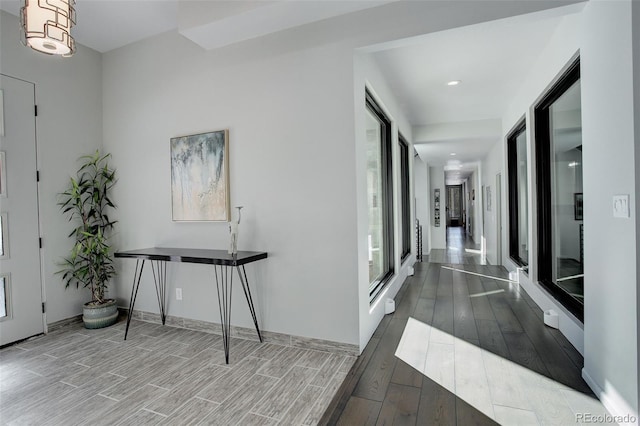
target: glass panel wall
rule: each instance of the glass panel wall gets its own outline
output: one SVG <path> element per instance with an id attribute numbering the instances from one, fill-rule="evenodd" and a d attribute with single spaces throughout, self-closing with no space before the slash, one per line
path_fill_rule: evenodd
<path id="1" fill-rule="evenodd" d="M 539 281 L 570 311 L 579 319 L 583 320 L 584 310 L 583 187 L 580 64 L 578 59 L 559 80 L 535 109 L 536 162 L 538 213 L 538 235 L 539 239 L 538 260 Z"/>
<path id="2" fill-rule="evenodd" d="M 392 160 L 391 129 L 391 122 L 367 90 L 366 97 L 367 182 L 369 227 L 368 237 L 370 300 L 374 299 L 384 287 L 394 272 L 394 238 Z"/>
<path id="3" fill-rule="evenodd" d="M 508 159 L 509 199 L 509 243 L 510 257 L 518 264 L 526 269 L 529 262 L 529 250 L 528 227 L 529 214 L 528 197 L 528 183 L 527 179 L 528 169 L 526 128 L 524 119 L 507 137 Z"/>
<path id="4" fill-rule="evenodd" d="M 383 267 L 384 244 L 383 231 L 383 213 L 381 208 L 382 194 L 382 177 L 381 126 L 379 121 L 375 115 L 368 109 L 366 113 L 367 151 L 367 183 L 369 222 L 368 244 L 369 258 L 369 280 L 372 284 L 382 273 Z"/>
<path id="5" fill-rule="evenodd" d="M 401 259 L 403 260 L 407 258 L 411 251 L 411 227 L 410 194 L 409 154 L 409 146 L 405 139 L 399 134 L 400 171 L 401 207 L 401 226 L 402 230 L 401 234 L 402 238 L 402 248 Z"/>
<path id="6" fill-rule="evenodd" d="M 553 281 L 563 290 L 582 303 L 584 298 L 583 283 L 584 274 L 582 234 L 583 226 L 582 143 L 580 81 L 577 81 L 549 107 L 553 152 L 554 183 L 553 190 L 553 219 L 555 246 L 555 263 L 553 271 Z"/>

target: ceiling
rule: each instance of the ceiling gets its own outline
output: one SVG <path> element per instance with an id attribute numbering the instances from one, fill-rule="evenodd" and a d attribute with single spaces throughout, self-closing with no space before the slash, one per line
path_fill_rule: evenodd
<path id="1" fill-rule="evenodd" d="M 238 42 L 341 15 L 371 8 L 394 2 L 399 0 L 360 0 L 354 1 L 298 0 L 106 0 L 77 0 L 75 8 L 77 18 L 73 33 L 76 42 L 103 53 L 168 31 L 176 30 L 205 49 L 217 48 Z M 24 0 L 0 0 L 0 9 L 17 16 Z"/>
<path id="2" fill-rule="evenodd" d="M 371 53 L 396 96 L 399 104 L 412 125 L 416 151 L 427 164 L 444 166 L 450 183 L 466 179 L 500 139 L 502 131 L 501 118 L 529 69 L 546 46 L 564 15 L 577 12 L 583 7 L 578 4 L 481 24 L 473 25 L 368 47 L 364 50 Z M 204 1 L 200 0 L 78 0 L 76 4 L 77 22 L 74 33 L 77 42 L 103 53 L 164 32 L 176 30 L 205 49 L 212 49 L 309 23 L 386 4 L 397 0 L 324 1 L 308 0 L 269 1 L 231 0 Z M 17 16 L 22 2 L 17 0 L 0 0 L 1 9 Z M 447 86 L 450 80 L 461 80 L 458 86 Z M 448 126 L 449 132 L 431 131 L 443 126 Z"/>
<path id="3" fill-rule="evenodd" d="M 444 166 L 448 184 L 455 184 L 469 177 L 477 168 L 477 164 L 484 158 L 500 139 L 502 134 L 502 118 L 531 67 L 546 47 L 564 16 L 580 11 L 583 5 L 574 5 L 552 10 L 453 29 L 368 48 L 396 96 L 398 102 L 412 125 L 416 151 L 424 161 L 431 165 Z M 449 137 L 436 129 L 443 126 L 449 129 Z M 451 86 L 446 84 L 454 80 L 460 81 L 459 85 Z M 452 132 L 453 127 L 470 131 Z M 491 130 L 486 126 L 492 121 Z"/>

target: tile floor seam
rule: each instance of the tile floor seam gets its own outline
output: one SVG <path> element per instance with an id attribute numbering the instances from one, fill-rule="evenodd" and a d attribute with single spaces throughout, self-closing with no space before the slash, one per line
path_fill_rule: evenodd
<path id="1" fill-rule="evenodd" d="M 120 400 L 101 394 L 103 393 L 99 393 L 95 396 L 100 396 L 111 400 L 116 402 L 120 402 Z"/>
<path id="2" fill-rule="evenodd" d="M 157 415 L 161 416 L 165 418 L 169 417 L 169 415 L 166 415 L 149 409 L 145 407 L 144 407 L 139 410 L 141 411 L 145 411 L 150 412 Z"/>

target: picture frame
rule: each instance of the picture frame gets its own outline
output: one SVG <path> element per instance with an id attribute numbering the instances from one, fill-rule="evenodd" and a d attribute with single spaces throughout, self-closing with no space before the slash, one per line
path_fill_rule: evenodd
<path id="1" fill-rule="evenodd" d="M 229 131 L 227 129 L 197 134 L 170 138 L 171 176 L 172 221 L 219 221 L 228 222 L 230 218 L 229 161 Z"/>
<path id="2" fill-rule="evenodd" d="M 439 188 L 434 190 L 434 226 L 439 228 L 440 224 L 440 190 Z"/>
<path id="3" fill-rule="evenodd" d="M 583 193 L 574 193 L 574 219 L 577 220 L 583 220 Z"/>

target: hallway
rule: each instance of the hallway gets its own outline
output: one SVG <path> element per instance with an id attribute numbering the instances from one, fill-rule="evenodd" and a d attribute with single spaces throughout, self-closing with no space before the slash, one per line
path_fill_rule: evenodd
<path id="1" fill-rule="evenodd" d="M 380 424 L 453 425 L 486 424 L 578 424 L 579 416 L 585 413 L 600 415 L 607 413 L 580 376 L 584 360 L 559 331 L 544 326 L 542 312 L 526 293 L 507 280 L 507 271 L 500 266 L 458 265 L 425 262 L 416 264 L 415 275 L 408 278 L 396 297 L 396 311 L 383 319 L 363 353 L 356 362 L 342 388 L 323 420 L 329 424 L 356 425 Z M 414 368 L 399 358 L 405 351 L 410 357 L 404 357 Z M 411 335 L 410 328 L 428 332 Z M 474 257 L 465 257 L 470 264 Z"/>
<path id="2" fill-rule="evenodd" d="M 486 265 L 486 258 L 481 255 L 481 245 L 473 240 L 462 227 L 449 226 L 446 230 L 446 249 L 432 249 L 429 255 L 424 257 L 433 263 L 470 264 L 481 265 Z"/>

